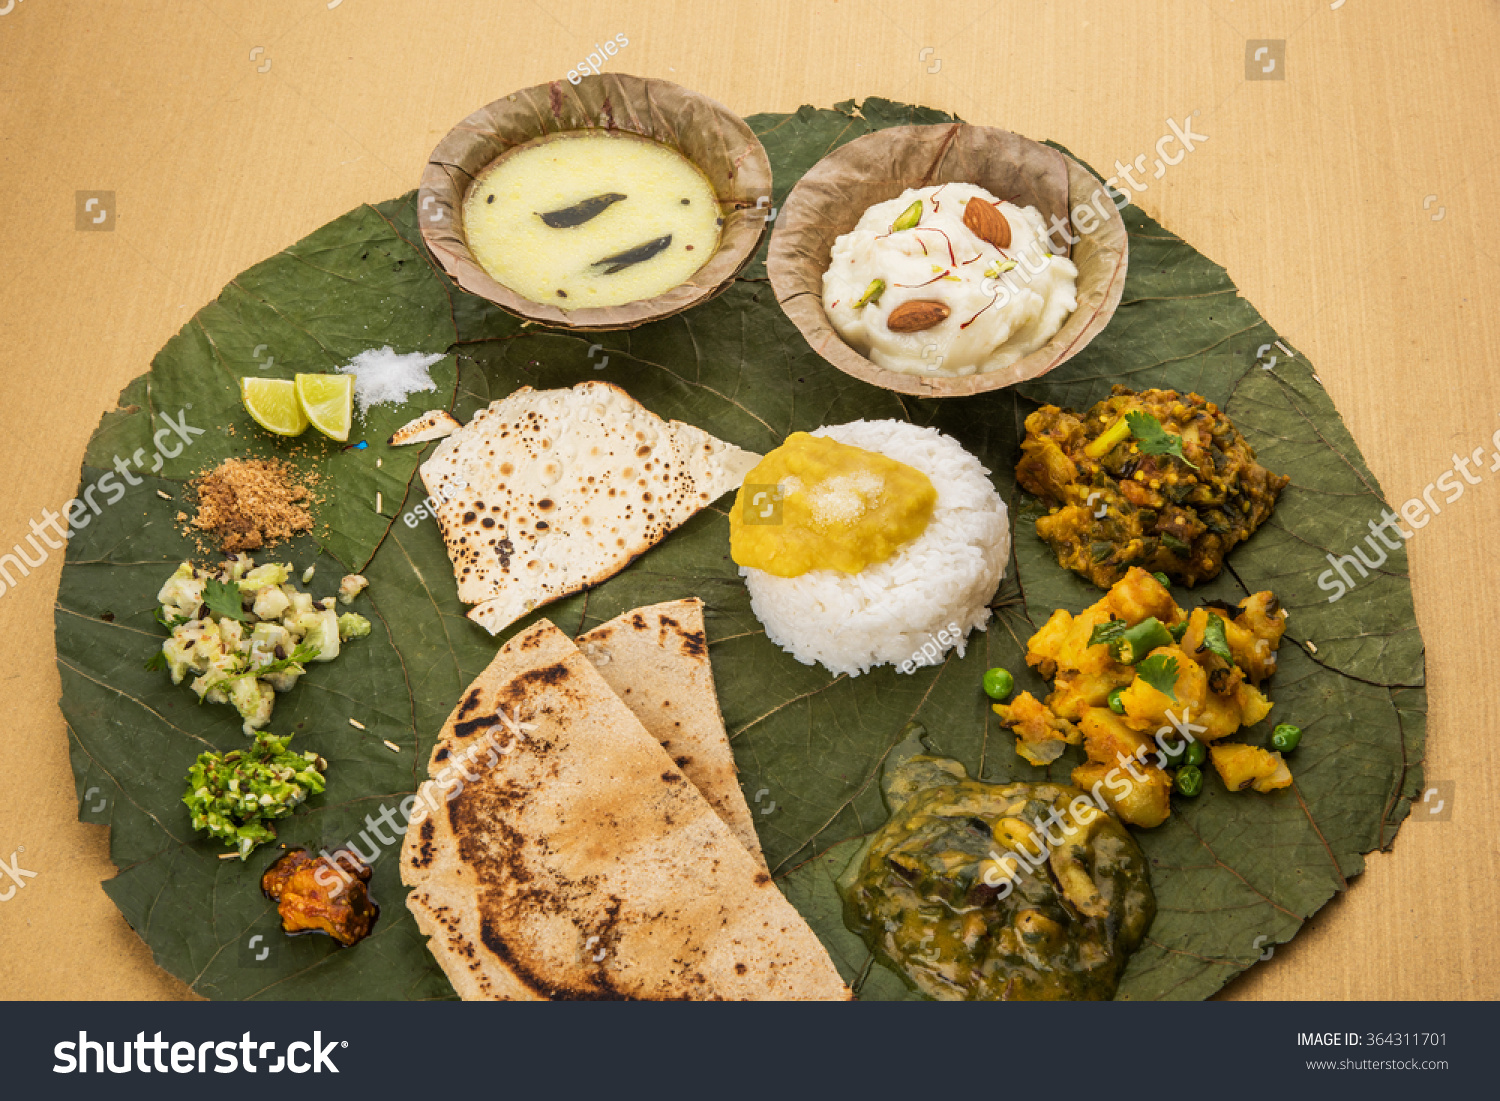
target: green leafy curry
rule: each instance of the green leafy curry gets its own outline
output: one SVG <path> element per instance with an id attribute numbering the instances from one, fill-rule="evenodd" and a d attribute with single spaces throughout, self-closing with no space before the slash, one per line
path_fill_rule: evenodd
<path id="1" fill-rule="evenodd" d="M 926 996 L 943 1000 L 1107 1000 L 1113 996 L 1129 955 L 1139 946 L 1157 910 L 1145 857 L 1126 829 L 1077 789 L 1054 783 L 988 783 L 970 779 L 961 762 L 922 753 L 921 727 L 914 723 L 884 771 L 883 790 L 893 816 L 858 852 L 839 882 L 848 927 L 861 934 L 878 957 Z"/>

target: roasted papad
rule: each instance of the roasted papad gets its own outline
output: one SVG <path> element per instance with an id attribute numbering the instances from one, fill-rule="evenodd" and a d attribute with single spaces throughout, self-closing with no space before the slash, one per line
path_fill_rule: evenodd
<path id="1" fill-rule="evenodd" d="M 454 568 L 459 599 L 474 606 L 467 616 L 495 634 L 540 605 L 608 579 L 716 498 L 737 487 L 760 459 L 693 426 L 657 417 L 616 385 L 587 381 L 571 388 L 540 391 L 525 386 L 477 413 L 469 423 L 446 438 L 419 468 Z"/>
<path id="2" fill-rule="evenodd" d="M 745 847 L 572 641 L 543 619 L 505 644 L 450 715 L 429 761 L 429 780 L 403 842 L 401 865 L 408 906 L 455 989 L 464 999 L 847 999 L 851 996 L 820 942 Z"/>

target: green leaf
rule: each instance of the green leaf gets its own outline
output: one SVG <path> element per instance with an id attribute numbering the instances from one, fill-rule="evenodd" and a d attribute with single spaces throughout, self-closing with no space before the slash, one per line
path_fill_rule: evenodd
<path id="1" fill-rule="evenodd" d="M 988 667 L 1015 669 L 1016 688 L 1045 697 L 1048 683 L 1024 663 L 1025 642 L 1058 607 L 1076 613 L 1100 599 L 1098 589 L 1060 567 L 1033 530 L 1041 506 L 1018 492 L 1013 474 L 1025 417 L 1042 402 L 1087 409 L 1118 383 L 1196 391 L 1225 409 L 1269 468 L 1292 478 L 1272 518 L 1196 596 L 1234 601 L 1269 588 L 1293 611 L 1270 692 L 1274 722 L 1292 721 L 1308 732 L 1292 763 L 1294 787 L 1268 795 L 1226 793 L 1214 782 L 1139 840 L 1151 862 L 1160 913 L 1117 993 L 1121 999 L 1206 998 L 1284 940 L 1363 870 L 1363 853 L 1390 846 L 1422 781 L 1425 709 L 1423 656 L 1402 549 L 1335 603 L 1318 583 L 1331 555 L 1348 554 L 1386 504 L 1310 364 L 1293 354 L 1262 370 L 1255 349 L 1280 338 L 1217 265 L 1131 205 L 1123 210 L 1132 252 L 1122 303 L 1110 325 L 1078 356 L 1035 381 L 973 397 L 938 401 L 903 397 L 848 378 L 814 353 L 775 303 L 759 256 L 723 294 L 683 314 L 630 331 L 588 334 L 532 327 L 442 278 L 421 249 L 415 194 L 347 214 L 237 278 L 178 334 L 103 419 L 87 451 L 80 492 L 144 447 L 142 477 L 70 539 L 55 610 L 58 663 L 81 818 L 106 795 L 111 858 L 120 870 L 104 887 L 164 967 L 207 998 L 453 998 L 406 909 L 393 846 L 360 839 L 366 821 L 414 791 L 440 725 L 501 643 L 465 618 L 445 551 L 414 469 L 431 447 L 387 448 L 388 432 L 426 409 L 446 405 L 461 419 L 520 386 L 558 387 L 593 378 L 619 384 L 650 408 L 764 453 L 791 432 L 862 418 L 903 418 L 950 433 L 984 463 L 1012 513 L 1014 558 L 987 630 L 969 637 L 965 654 L 905 676 L 886 666 L 852 679 L 800 664 L 766 639 L 728 552 L 727 499 L 717 502 L 603 585 L 541 608 L 507 635 L 544 615 L 573 634 L 638 605 L 696 594 L 705 601 L 714 677 L 746 796 L 777 883 L 809 921 L 862 998 L 913 996 L 845 927 L 833 882 L 866 833 L 887 820 L 879 772 L 913 719 L 926 726 L 933 747 L 989 781 L 1066 779 L 1082 758 L 1077 747 L 1043 770 L 1022 762 L 979 686 Z M 185 478 L 224 456 L 247 453 L 287 456 L 324 477 L 320 531 L 274 551 L 297 570 L 364 566 L 372 633 L 277 697 L 271 731 L 300 733 L 329 762 L 328 789 L 276 823 L 279 843 L 320 848 L 352 841 L 377 850 L 371 891 L 382 912 L 371 938 L 349 950 L 319 936 L 285 938 L 257 881 L 265 860 L 217 861 L 219 846 L 191 831 L 181 781 L 200 752 L 245 745 L 233 708 L 196 708 L 191 691 L 140 667 L 161 640 L 155 595 L 177 564 L 196 555 L 175 522 Z M 449 355 L 432 371 L 441 388 L 355 425 L 371 447 L 350 453 L 309 435 L 290 445 L 264 437 L 238 406 L 238 375 L 330 369 L 361 349 L 384 345 Z M 939 112 L 874 100 L 749 118 L 773 161 L 775 205 L 828 150 L 882 127 L 947 121 Z M 153 434 L 181 409 L 204 435 L 152 472 Z M 256 933 L 278 945 L 265 963 L 240 949 Z"/>
<path id="2" fill-rule="evenodd" d="M 1123 637 L 1129 627 L 1128 621 L 1120 619 L 1113 619 L 1095 626 L 1088 641 L 1089 646 L 1111 643 Z"/>
<path id="3" fill-rule="evenodd" d="M 1135 674 L 1152 687 L 1176 701 L 1175 688 L 1179 672 L 1179 666 L 1176 658 L 1161 654 L 1157 654 L 1140 662 L 1135 666 Z"/>
<path id="4" fill-rule="evenodd" d="M 1204 644 L 1208 650 L 1229 662 L 1233 666 L 1234 660 L 1227 642 L 1224 618 L 1211 611 L 1207 615 L 1207 621 L 1204 632 Z"/>
<path id="5" fill-rule="evenodd" d="M 224 582 L 211 577 L 204 586 L 203 602 L 208 611 L 218 616 L 248 623 L 249 619 L 243 608 L 241 591 L 237 585 Z"/>
<path id="6" fill-rule="evenodd" d="M 1139 411 L 1131 411 L 1125 415 L 1131 434 L 1136 438 L 1141 453 L 1153 455 L 1169 455 L 1175 457 L 1194 470 L 1199 468 L 1187 460 L 1183 453 L 1181 437 L 1167 432 L 1155 416 Z"/>
<path id="7" fill-rule="evenodd" d="M 216 689 L 220 689 L 233 682 L 246 676 L 264 677 L 286 671 L 294 668 L 300 673 L 305 672 L 304 665 L 314 660 L 321 652 L 320 647 L 303 644 L 299 646 L 287 657 L 263 666 L 247 668 L 218 680 L 206 686 L 204 696 Z"/>
<path id="8" fill-rule="evenodd" d="M 155 620 L 169 631 L 182 624 L 190 621 L 188 617 L 182 616 L 165 615 L 161 608 L 157 607 L 155 614 Z"/>

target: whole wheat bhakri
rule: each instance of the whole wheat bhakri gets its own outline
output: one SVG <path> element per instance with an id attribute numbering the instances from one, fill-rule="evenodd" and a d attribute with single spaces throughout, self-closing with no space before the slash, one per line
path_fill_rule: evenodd
<path id="1" fill-rule="evenodd" d="M 738 781 L 738 771 L 717 700 L 704 623 L 702 601 L 695 597 L 640 608 L 626 613 L 578 637 L 576 643 L 610 687 L 659 742 L 753 857 L 765 866 L 753 818 Z"/>
<path id="2" fill-rule="evenodd" d="M 615 999 L 845 1000 L 851 996 L 817 937 L 720 817 L 567 636 L 543 619 L 506 643 L 449 716 L 428 765 L 433 777 L 482 733 L 496 733 L 503 748 L 488 763 L 471 766 L 472 780 L 443 801 L 432 780 L 423 785 L 424 803 L 441 809 L 418 817 L 405 835 L 401 857 L 402 881 L 412 889 L 406 901 L 437 960 L 462 998 L 500 1000 Z"/>

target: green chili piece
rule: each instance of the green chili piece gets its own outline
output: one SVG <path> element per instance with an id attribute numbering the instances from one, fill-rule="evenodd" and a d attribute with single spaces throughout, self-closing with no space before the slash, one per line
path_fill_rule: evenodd
<path id="1" fill-rule="evenodd" d="M 1115 642 L 1111 643 L 1112 653 L 1118 661 L 1127 664 L 1135 664 L 1156 648 L 1172 645 L 1174 640 L 1165 626 L 1156 617 L 1148 617 L 1140 623 L 1124 632 Z"/>

